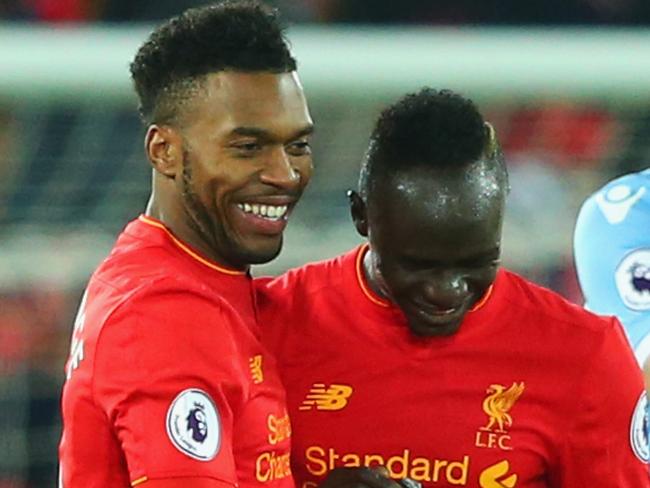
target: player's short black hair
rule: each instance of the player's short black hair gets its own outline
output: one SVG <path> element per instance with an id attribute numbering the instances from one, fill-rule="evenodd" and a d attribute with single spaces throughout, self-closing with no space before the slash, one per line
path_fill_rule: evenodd
<path id="1" fill-rule="evenodd" d="M 507 174 L 502 153 L 493 127 L 485 121 L 474 102 L 450 90 L 438 90 L 423 87 L 418 93 L 407 94 L 382 112 L 374 128 L 363 164 L 359 183 L 361 194 L 365 196 L 370 186 L 379 177 L 415 167 L 448 168 L 458 168 L 461 172 L 467 165 L 486 160 L 495 165 L 507 187 Z"/>
<path id="2" fill-rule="evenodd" d="M 276 11 L 255 0 L 228 0 L 223 2 L 190 9 L 159 26 L 139 49 L 130 67 L 131 74 L 140 103 L 139 110 L 145 124 L 171 122 L 177 116 L 179 105 L 191 95 L 204 75 L 228 69 L 247 72 L 265 71 L 279 73 L 296 70 L 296 62 L 291 54 Z"/>

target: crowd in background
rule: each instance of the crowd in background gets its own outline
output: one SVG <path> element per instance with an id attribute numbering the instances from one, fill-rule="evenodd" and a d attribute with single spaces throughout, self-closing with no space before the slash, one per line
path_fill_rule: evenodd
<path id="1" fill-rule="evenodd" d="M 102 111 L 101 118 L 88 107 L 47 107 L 43 110 L 0 102 L 0 239 L 10 226 L 96 222 L 102 231 L 113 234 L 142 207 L 148 181 L 136 117 L 133 108 Z M 606 105 L 563 102 L 482 107 L 499 131 L 514 183 L 509 202 L 510 221 L 518 222 L 522 241 L 541 228 L 570 235 L 571 228 L 558 228 L 558 214 L 572 222 L 565 209 L 613 176 L 641 169 L 650 159 L 650 111 L 645 107 L 612 108 Z M 22 287 L 0 290 L 0 488 L 27 488 L 53 485 L 56 474 L 56 446 L 60 432 L 57 406 L 70 329 L 83 282 L 70 288 Z M 472 24 L 501 25 L 650 25 L 650 1 L 644 0 L 324 0 L 272 0 L 288 22 L 450 25 Z M 350 162 L 365 143 L 368 122 L 374 118 L 378 107 L 355 107 L 354 120 L 347 105 L 330 100 L 314 100 L 312 106 L 320 125 L 315 150 L 319 170 L 302 210 L 305 222 L 318 221 L 320 233 L 335 210 L 347 219 L 343 194 L 358 169 Z M 11 21 L 74 22 L 153 22 L 206 2 L 197 0 L 0 0 L 0 18 Z M 539 262 L 519 271 L 580 302 L 572 261 L 566 257 L 551 265 Z M 537 236 L 530 240 L 528 251 L 537 246 L 548 250 L 548 243 Z M 532 193 L 547 196 L 543 211 Z M 80 132 L 90 141 L 87 148 L 78 146 Z M 98 186 L 81 184 L 84 177 Z M 57 163 L 65 170 L 57 172 Z"/>
<path id="2" fill-rule="evenodd" d="M 268 0 L 280 8 L 285 18 L 291 22 L 400 23 L 446 25 L 464 24 L 531 25 L 567 24 L 588 25 L 645 25 L 650 23 L 650 3 L 644 0 L 456 0 L 401 0 L 398 7 L 393 0 Z M 189 7 L 209 3 L 204 0 L 0 0 L 0 17 L 16 20 L 55 22 L 80 22 L 97 21 L 118 22 L 153 21 L 169 17 Z"/>

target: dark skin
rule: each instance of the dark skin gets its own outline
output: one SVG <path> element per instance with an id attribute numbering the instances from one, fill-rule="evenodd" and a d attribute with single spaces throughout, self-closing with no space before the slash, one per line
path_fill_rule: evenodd
<path id="1" fill-rule="evenodd" d="M 191 97 L 180 109 L 179 119 L 172 124 L 154 124 L 149 127 L 145 139 L 145 150 L 154 169 L 152 194 L 145 214 L 161 221 L 177 236 L 214 261 L 230 268 L 245 270 L 253 263 L 270 261 L 279 253 L 286 220 L 309 181 L 313 169 L 309 141 L 313 126 L 300 83 L 295 73 L 248 73 L 224 71 L 206 75 Z M 213 488 L 232 485 L 209 478 L 192 477 L 161 480 L 147 480 L 144 485 L 159 488 Z M 273 218 L 253 214 L 240 208 L 244 205 L 272 208 Z"/>
<path id="2" fill-rule="evenodd" d="M 499 261 L 506 187 L 505 178 L 498 178 L 499 169 L 495 169 L 488 163 L 480 162 L 476 165 L 444 170 L 421 167 L 400 171 L 388 176 L 382 176 L 376 183 L 366 201 L 356 192 L 350 192 L 351 213 L 358 232 L 368 239 L 370 248 L 364 259 L 364 269 L 370 285 L 376 292 L 401 308 L 405 315 L 412 333 L 421 337 L 447 336 L 457 332 L 465 316 L 484 295 L 495 279 Z"/>
<path id="3" fill-rule="evenodd" d="M 153 190 L 146 214 L 161 221 L 178 237 L 212 260 L 232 269 L 246 270 L 251 264 L 267 262 L 276 257 L 282 247 L 282 235 L 287 219 L 311 177 L 312 163 L 309 139 L 313 126 L 301 85 L 295 72 L 283 73 L 221 71 L 206 75 L 190 98 L 180 109 L 178 120 L 171 124 L 154 124 L 149 127 L 145 140 L 146 153 L 154 169 Z M 268 215 L 260 215 L 262 207 Z"/>
<path id="4" fill-rule="evenodd" d="M 173 124 L 154 124 L 149 127 L 145 140 L 146 153 L 154 169 L 153 189 L 146 214 L 161 221 L 178 237 L 212 260 L 234 269 L 247 270 L 250 264 L 266 262 L 274 258 L 281 249 L 283 232 L 287 219 L 313 174 L 309 140 L 314 127 L 296 73 L 248 73 L 225 71 L 208 75 L 182 110 L 179 120 Z M 386 477 L 385 471 L 365 468 L 340 468 L 332 471 L 320 488 L 400 488 L 397 484 Z M 233 485 L 210 478 L 191 477 L 144 481 L 142 486 L 157 488 L 219 488 Z M 246 210 L 246 206 L 266 207 L 267 217 Z"/>

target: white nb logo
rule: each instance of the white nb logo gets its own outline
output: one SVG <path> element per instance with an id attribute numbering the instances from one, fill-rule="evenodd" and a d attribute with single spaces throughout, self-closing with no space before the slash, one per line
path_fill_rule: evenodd
<path id="1" fill-rule="evenodd" d="M 617 224 L 623 222 L 627 216 L 630 210 L 634 205 L 645 194 L 646 188 L 644 187 L 639 188 L 636 193 L 632 194 L 630 187 L 626 185 L 618 185 L 608 190 L 606 193 L 600 193 L 595 197 L 596 202 L 603 213 L 609 224 Z"/>

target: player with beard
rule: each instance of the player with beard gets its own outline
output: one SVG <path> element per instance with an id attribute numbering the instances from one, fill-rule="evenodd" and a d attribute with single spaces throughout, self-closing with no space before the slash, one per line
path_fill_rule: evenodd
<path id="1" fill-rule="evenodd" d="M 425 89 L 401 99 L 382 113 L 373 132 L 360 177 L 359 192 L 350 192 L 351 211 L 356 229 L 368 243 L 334 259 L 301 267 L 276 278 L 256 280 L 260 322 L 264 324 L 264 339 L 275 354 L 287 392 L 293 428 L 293 471 L 301 488 L 315 486 L 332 467 L 384 464 L 394 478 L 408 477 L 427 486 L 463 486 L 487 488 L 637 488 L 649 486 L 645 458 L 648 446 L 643 437 L 642 378 L 619 322 L 612 318 L 600 318 L 499 265 L 504 208 L 509 185 L 505 163 L 494 131 L 471 101 L 451 92 Z"/>
<path id="2" fill-rule="evenodd" d="M 254 2 L 232 2 L 190 10 L 158 27 L 139 50 L 130 67 L 146 129 L 145 152 L 153 168 L 152 194 L 145 213 L 127 225 L 107 259 L 95 271 L 85 292 L 75 325 L 62 402 L 64 428 L 60 449 L 62 487 L 70 488 L 148 486 L 153 488 L 241 486 L 292 487 L 293 483 L 289 467 L 290 431 L 284 393 L 273 361 L 258 341 L 249 265 L 269 261 L 279 253 L 286 221 L 312 174 L 309 140 L 312 122 L 292 58 L 274 12 Z"/>

